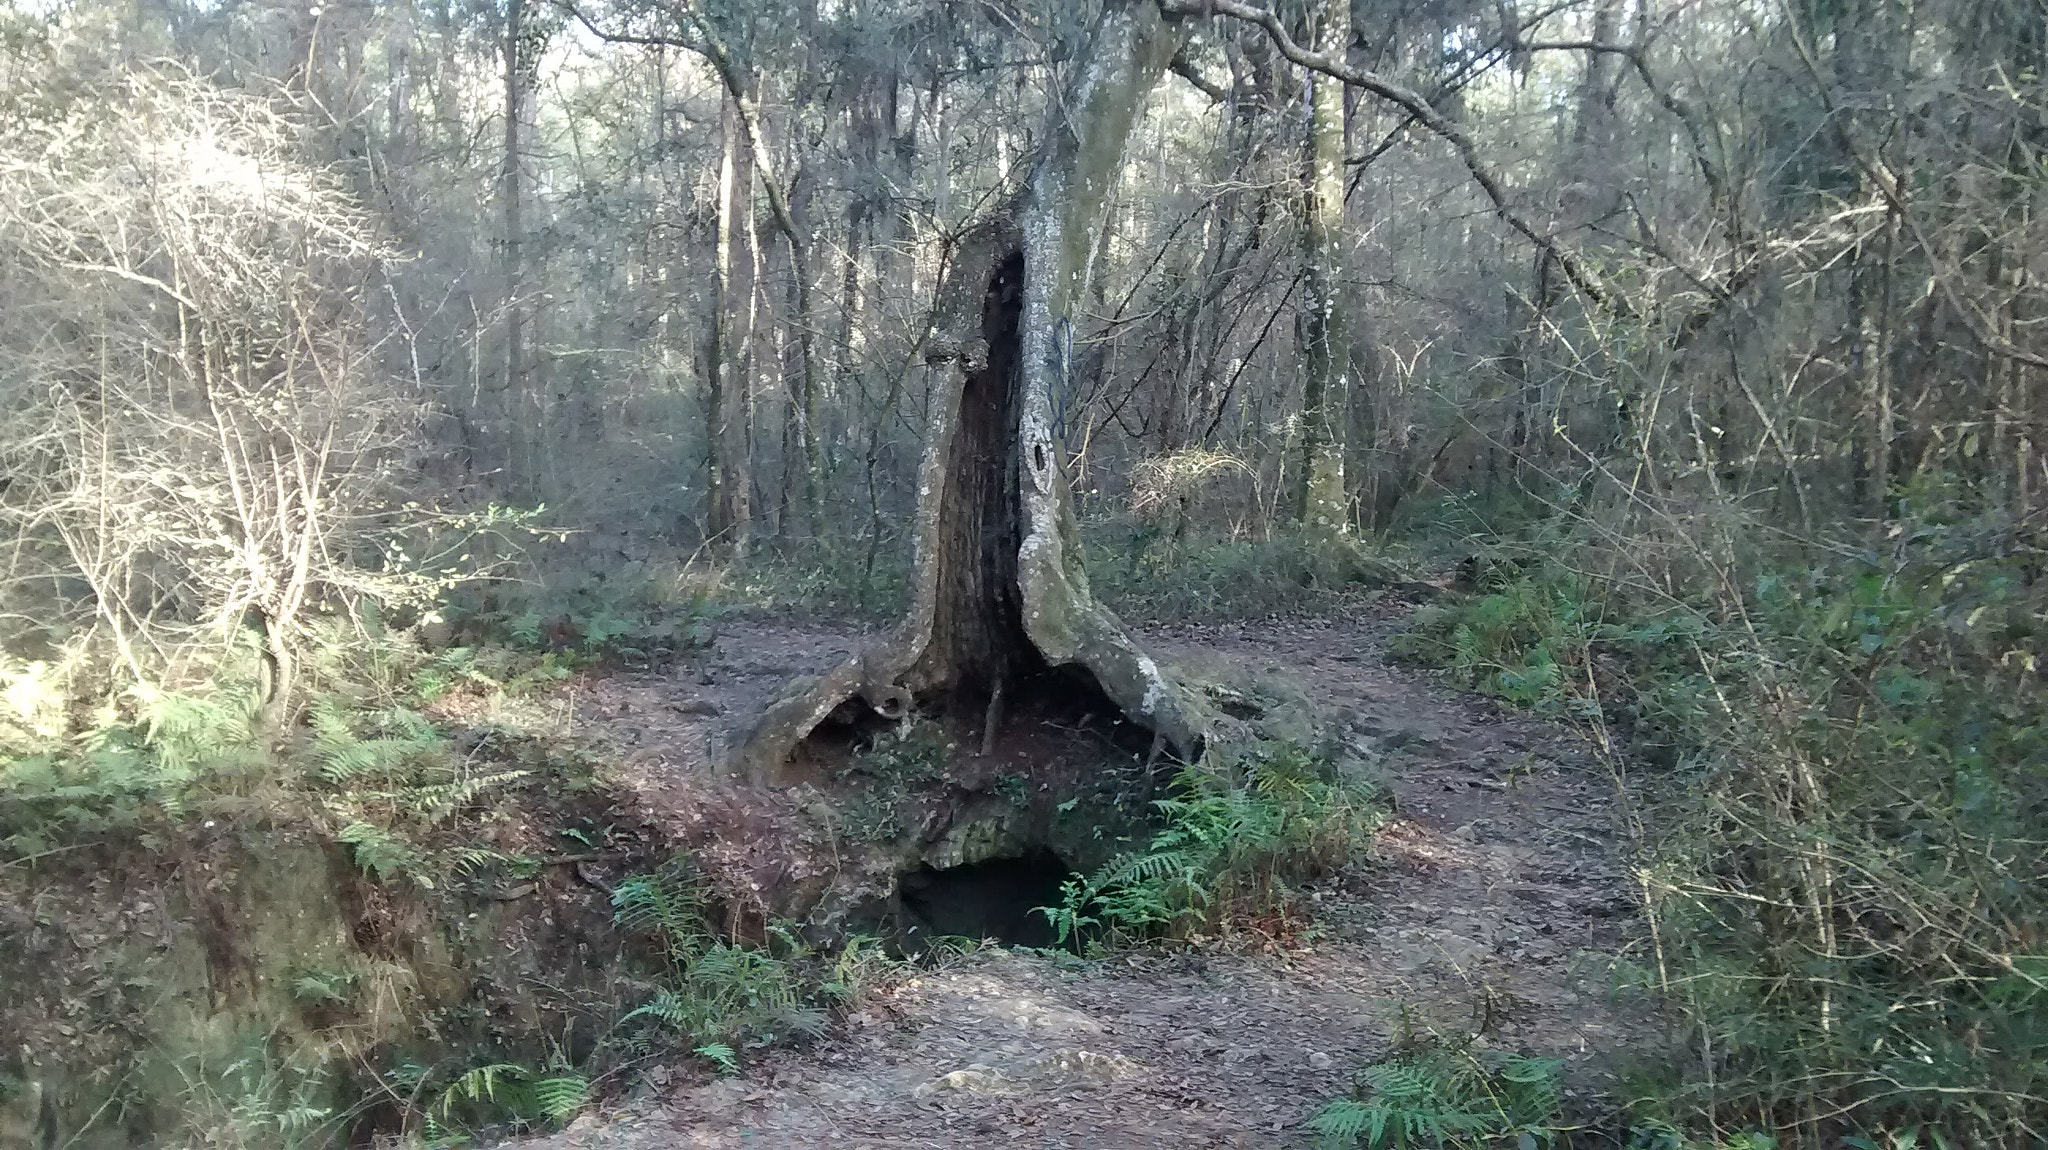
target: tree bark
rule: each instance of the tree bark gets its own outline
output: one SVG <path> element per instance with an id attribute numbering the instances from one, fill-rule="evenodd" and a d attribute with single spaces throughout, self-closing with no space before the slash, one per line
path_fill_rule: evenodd
<path id="1" fill-rule="evenodd" d="M 1003 708 L 988 705 L 1000 693 L 1011 713 L 1030 694 L 1088 709 L 1111 709 L 1151 734 L 1154 749 L 1191 761 L 1201 755 L 1205 732 L 1170 680 L 1091 596 L 1054 428 L 1052 397 L 1060 383 L 1054 329 L 1088 296 L 1090 259 L 1115 174 L 1138 109 L 1181 42 L 1180 29 L 1161 15 L 1155 0 L 1126 0 L 1103 13 L 1062 97 L 1054 102 L 1040 152 L 1019 195 L 963 237 L 947 277 L 926 362 L 945 376 L 936 388 L 920 478 L 911 609 L 890 638 L 774 703 L 736 752 L 734 768 L 763 783 L 787 783 L 808 777 L 811 754 L 852 727 L 924 712 L 962 727 L 995 722 Z M 985 728 L 978 742 L 989 746 L 999 733 Z"/>
<path id="2" fill-rule="evenodd" d="M 1342 288 L 1342 246 L 1344 127 L 1344 84 L 1330 77 L 1312 72 L 1306 79 L 1310 86 L 1302 225 L 1304 292 L 1300 329 L 1304 377 L 1302 455 L 1295 496 L 1295 518 L 1303 528 L 1320 534 L 1341 534 L 1348 530 L 1350 520 L 1344 472 L 1344 448 L 1337 414 L 1347 406 L 1349 354 L 1343 331 Z M 1312 51 L 1331 59 L 1343 59 L 1350 42 L 1350 0 L 1314 0 L 1310 10 Z"/>
<path id="3" fill-rule="evenodd" d="M 705 443 L 705 536 L 729 544 L 725 537 L 735 529 L 728 489 L 734 484 L 728 447 L 727 393 L 733 355 L 730 346 L 734 270 L 733 243 L 738 154 L 738 130 L 728 94 L 722 122 L 723 138 L 715 198 L 713 274 L 709 301 L 710 323 L 704 363 L 706 436 Z"/>
<path id="4" fill-rule="evenodd" d="M 528 68 L 522 54 L 525 38 L 524 0 L 507 0 L 504 45 L 504 135 L 501 192 L 503 202 L 505 341 L 503 382 L 499 397 L 488 417 L 504 437 L 507 483 L 526 478 L 516 473 L 520 454 L 515 447 L 522 432 L 514 416 L 525 379 L 523 283 L 523 182 L 521 172 L 521 133 Z"/>

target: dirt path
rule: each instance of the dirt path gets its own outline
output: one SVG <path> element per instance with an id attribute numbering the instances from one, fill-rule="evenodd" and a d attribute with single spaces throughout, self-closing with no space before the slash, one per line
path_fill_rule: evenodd
<path id="1" fill-rule="evenodd" d="M 670 1147 L 1296 1147 L 1311 1141 L 1301 1124 L 1324 1100 L 1347 1090 L 1357 1064 L 1384 1054 L 1403 1021 L 1569 1059 L 1568 1083 L 1598 1090 L 1602 1055 L 1627 1042 L 1632 1028 L 1606 1002 L 1604 958 L 1625 942 L 1632 906 L 1615 853 L 1606 776 L 1566 738 L 1386 661 L 1383 617 L 1156 631 L 1149 638 L 1168 658 L 1194 667 L 1227 658 L 1254 672 L 1289 674 L 1340 716 L 1357 747 L 1382 763 L 1399 810 L 1358 873 L 1312 895 L 1324 915 L 1321 936 L 1297 949 L 1254 954 L 1146 953 L 1094 964 L 999 950 L 957 960 L 884 993 L 819 1047 L 763 1055 L 738 1078 L 708 1082 L 699 1070 L 676 1068 L 650 1096 L 533 1145 L 566 1150 L 653 1150 Z M 585 705 L 586 731 L 618 744 L 624 768 L 658 805 L 679 804 L 718 738 L 790 673 L 821 670 L 860 639 L 853 631 L 749 626 L 728 630 L 706 664 L 712 683 L 676 685 L 675 677 L 622 677 L 594 687 Z"/>

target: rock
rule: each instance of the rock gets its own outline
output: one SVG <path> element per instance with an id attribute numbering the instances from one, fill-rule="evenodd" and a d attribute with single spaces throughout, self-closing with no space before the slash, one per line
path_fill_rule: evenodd
<path id="1" fill-rule="evenodd" d="M 1228 1066 L 1256 1060 L 1263 1060 L 1267 1057 L 1263 1051 L 1246 1047 L 1227 1048 L 1223 1055 L 1223 1060 Z"/>
<path id="2" fill-rule="evenodd" d="M 1083 1049 L 1063 1049 L 1026 1063 L 1019 1074 L 1039 1085 L 1056 1086 L 1079 1084 L 1106 1084 L 1128 1076 L 1138 1069 L 1138 1064 L 1120 1055 L 1103 1054 Z"/>
<path id="3" fill-rule="evenodd" d="M 988 1095 L 1010 1093 L 1015 1085 L 999 1071 L 982 1064 L 973 1064 L 968 1067 L 950 1072 L 915 1088 L 912 1096 L 923 1101 L 946 1091 L 958 1091 L 978 1095 Z"/>
<path id="4" fill-rule="evenodd" d="M 1307 1063 L 1312 1070 L 1328 1070 L 1335 1064 L 1332 1056 L 1325 1052 L 1319 1051 L 1311 1051 L 1307 1057 Z"/>
<path id="5" fill-rule="evenodd" d="M 1126 1057 L 1080 1049 L 1061 1049 L 1016 1065 L 1008 1072 L 979 1061 L 917 1086 L 912 1094 L 921 1101 L 951 1091 L 984 1096 L 1016 1094 L 1028 1090 L 1051 1092 L 1075 1087 L 1105 1085 L 1133 1074 L 1140 1066 Z"/>

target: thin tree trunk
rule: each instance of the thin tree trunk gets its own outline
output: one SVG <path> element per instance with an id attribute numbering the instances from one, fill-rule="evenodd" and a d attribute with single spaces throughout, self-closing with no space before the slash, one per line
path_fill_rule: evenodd
<path id="1" fill-rule="evenodd" d="M 525 80 L 520 51 L 524 32 L 524 0 L 507 0 L 504 47 L 504 133 L 501 193 L 503 203 L 505 340 L 503 383 L 489 421 L 504 438 L 503 456 L 508 472 L 507 483 L 525 478 L 516 472 L 520 459 L 516 444 L 523 431 L 514 417 L 525 376 L 523 284 L 523 194 L 520 156 Z"/>
<path id="2" fill-rule="evenodd" d="M 729 360 L 733 368 L 725 388 L 731 408 L 727 416 L 728 495 L 732 550 L 735 557 L 743 557 L 751 550 L 756 472 L 754 465 L 754 400 L 759 358 L 757 342 L 763 283 L 760 235 L 752 191 L 756 169 L 751 153 L 742 150 L 736 157 L 734 218 L 736 243 L 741 247 L 734 260 L 735 278 L 732 294 L 737 306 L 732 353 Z"/>
<path id="3" fill-rule="evenodd" d="M 769 154 L 756 101 L 748 89 L 749 79 L 723 43 L 709 38 L 695 47 L 710 60 L 724 83 L 754 175 L 758 175 L 768 200 L 772 218 L 788 244 L 795 289 L 797 337 L 804 369 L 797 402 L 804 467 L 805 515 L 816 516 L 821 471 L 820 444 L 815 428 L 819 369 L 816 345 L 816 322 L 808 238 L 796 220 L 785 190 Z M 751 176 L 746 184 L 750 195 Z"/>
<path id="4" fill-rule="evenodd" d="M 1328 76 L 1309 75 L 1309 108 L 1303 196 L 1304 297 L 1300 323 L 1304 375 L 1302 449 L 1294 509 L 1298 524 L 1314 532 L 1343 533 L 1349 529 L 1341 423 L 1337 415 L 1346 409 L 1349 359 L 1341 309 L 1344 110 L 1344 84 Z M 1310 10 L 1312 50 L 1335 59 L 1344 56 L 1350 41 L 1350 0 L 1314 0 Z"/>
<path id="5" fill-rule="evenodd" d="M 730 320 L 733 273 L 733 239 L 737 172 L 738 131 L 729 93 L 722 121 L 722 149 L 715 196 L 714 252 L 709 331 L 704 364 L 706 437 L 705 450 L 705 511 L 707 536 L 728 545 L 733 527 L 728 491 L 732 483 L 727 445 L 727 384 L 730 374 Z"/>

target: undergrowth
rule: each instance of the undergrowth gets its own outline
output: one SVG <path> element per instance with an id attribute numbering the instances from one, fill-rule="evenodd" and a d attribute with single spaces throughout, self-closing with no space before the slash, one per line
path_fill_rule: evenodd
<path id="1" fill-rule="evenodd" d="M 1935 490 L 1909 490 L 1885 539 L 1773 546 L 1741 519 L 1644 527 L 1618 546 L 1573 521 L 1542 524 L 1517 539 L 1496 537 L 1468 565 L 1477 593 L 1418 613 L 1404 648 L 1487 694 L 1579 721 L 1606 744 L 1664 771 L 1644 788 L 1643 872 L 1650 940 L 1632 975 L 1677 1010 L 1689 1027 L 1683 1052 L 1645 1071 L 1635 1090 L 1644 1122 L 1677 1130 L 1769 1129 L 1791 1143 L 2033 1145 L 2048 1137 L 2048 891 L 2043 882 L 2043 826 L 2048 824 L 2048 735 L 2037 664 L 2048 630 L 2042 605 L 2043 550 L 2016 525 L 1970 514 Z"/>
<path id="2" fill-rule="evenodd" d="M 726 576 L 725 601 L 733 606 L 768 611 L 813 612 L 836 618 L 893 618 L 905 603 L 910 557 L 907 537 L 836 531 L 829 534 L 769 541 L 732 568 Z"/>
<path id="3" fill-rule="evenodd" d="M 575 1059 L 558 1049 L 539 1065 L 494 1058 L 448 1068 L 403 1060 L 382 1075 L 383 1097 L 402 1111 L 404 1127 L 431 1149 L 466 1146 L 485 1136 L 560 1127 L 637 1066 L 661 1056 L 688 1055 L 713 1074 L 734 1075 L 759 1051 L 772 1045 L 822 1036 L 833 1011 L 858 1001 L 899 968 L 874 939 L 857 935 L 831 954 L 810 947 L 785 925 L 771 923 L 760 945 L 721 938 L 710 922 L 708 897 L 687 860 L 679 858 L 653 871 L 626 877 L 612 892 L 613 919 L 627 939 L 628 983 L 639 987 L 644 1000 L 618 1012 L 589 1053 Z"/>
<path id="4" fill-rule="evenodd" d="M 1057 943 L 1079 952 L 1091 946 L 1110 947 L 1152 939 L 1244 930 L 1284 933 L 1294 925 L 1292 882 L 1336 869 L 1363 845 L 1384 814 L 1384 805 L 1368 789 L 1338 778 L 1332 765 L 1291 744 L 1270 744 L 1232 765 L 1200 764 L 1184 768 L 1175 778 L 1171 796 L 1154 802 L 1162 824 L 1143 848 L 1119 854 L 1091 873 L 1066 880 L 1059 905 L 1040 909 L 1053 927 Z"/>
<path id="5" fill-rule="evenodd" d="M 1088 572 L 1092 589 L 1110 609 L 1125 617 L 1158 620 L 1209 620 L 1258 617 L 1331 607 L 1351 596 L 1381 588 L 1398 578 L 1397 567 L 1361 539 L 1290 533 L 1263 539 L 1180 536 L 1155 524 L 1110 518 L 1086 526 Z"/>
<path id="6" fill-rule="evenodd" d="M 525 778 L 527 772 L 454 747 L 449 732 L 470 722 L 449 714 L 490 715 L 506 704 L 558 683 L 592 661 L 617 656 L 616 649 L 539 650 L 498 643 L 452 646 L 433 615 L 399 628 L 366 603 L 352 617 L 314 621 L 298 659 L 298 703 L 281 729 L 264 722 L 264 653 L 253 634 L 162 681 L 140 680 L 112 689 L 105 678 L 77 665 L 0 660 L 0 844 L 14 859 L 27 859 L 80 838 L 119 832 L 143 835 L 145 843 L 185 816 L 238 809 L 253 802 L 328 811 L 337 837 L 377 877 L 428 877 L 404 841 L 413 832 L 430 831 Z"/>
<path id="7" fill-rule="evenodd" d="M 869 939 L 857 936 L 831 956 L 811 947 L 786 925 L 771 922 L 760 945 L 721 940 L 707 921 L 707 900 L 687 862 L 680 859 L 652 873 L 635 876 L 619 884 L 612 897 L 618 926 L 654 938 L 662 967 L 647 1001 L 622 1016 L 616 1029 L 625 1048 L 643 1054 L 666 1043 L 679 1044 L 727 1070 L 737 1065 L 738 1054 L 782 1041 L 822 1036 L 831 1008 L 856 1000 L 892 967 L 892 961 Z"/>
<path id="8" fill-rule="evenodd" d="M 1399 1150 L 1513 1145 L 1524 1150 L 1555 1145 L 1563 1134 L 1561 1061 L 1481 1048 L 1470 1037 L 1427 1036 L 1398 1041 L 1396 1053 L 1359 1071 L 1355 1096 L 1326 1103 L 1307 1123 L 1327 1150 Z"/>
<path id="9" fill-rule="evenodd" d="M 857 841 L 882 842 L 898 838 L 905 830 L 904 807 L 915 795 L 942 776 L 945 761 L 952 748 L 942 727 L 937 723 L 908 719 L 881 731 L 837 772 L 839 782 L 857 784 L 838 811 L 839 830 L 846 836 Z"/>

